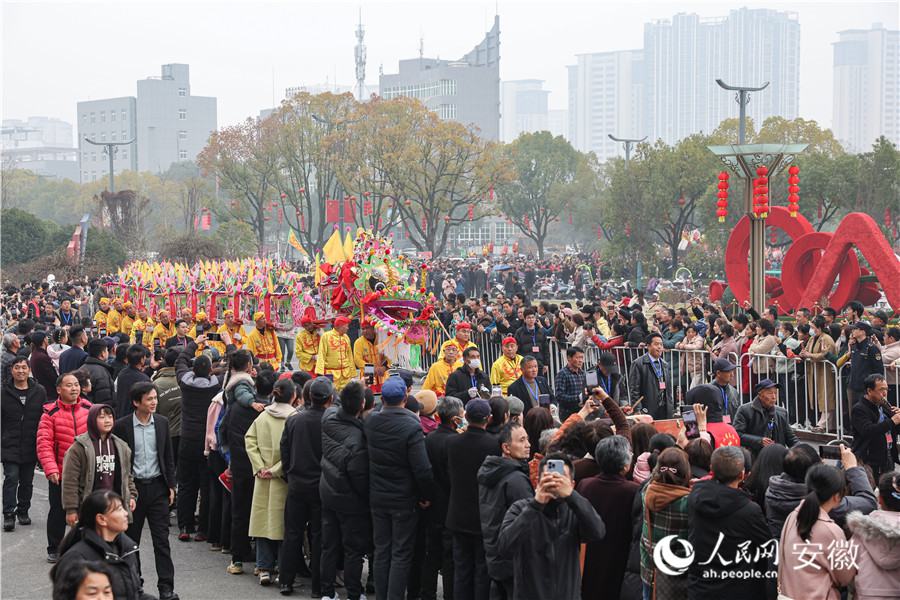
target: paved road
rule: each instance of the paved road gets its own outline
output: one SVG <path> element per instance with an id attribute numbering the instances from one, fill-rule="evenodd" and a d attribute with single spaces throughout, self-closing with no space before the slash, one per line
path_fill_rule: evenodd
<path id="1" fill-rule="evenodd" d="M 46 517 L 49 508 L 46 479 L 39 471 L 35 476 L 35 487 L 31 513 L 33 524 L 26 527 L 17 524 L 15 532 L 0 532 L 0 596 L 4 599 L 50 599 L 52 590 L 48 574 L 51 566 L 46 561 Z M 233 575 L 225 572 L 231 557 L 209 550 L 209 544 L 194 542 L 178 542 L 177 529 L 174 525 L 170 529 L 170 544 L 176 572 L 175 590 L 183 600 L 214 600 L 268 598 L 281 598 L 277 586 L 261 587 L 253 575 L 254 563 L 245 563 L 243 575 Z M 145 526 L 142 537 L 145 589 L 152 594 L 157 594 L 156 577 L 149 529 Z M 294 598 L 310 598 L 310 579 L 298 579 L 295 583 Z M 337 592 L 345 597 L 344 589 L 340 587 Z"/>

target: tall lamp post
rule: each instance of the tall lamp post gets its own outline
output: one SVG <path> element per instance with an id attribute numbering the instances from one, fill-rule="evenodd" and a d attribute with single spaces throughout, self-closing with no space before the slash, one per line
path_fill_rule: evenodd
<path id="1" fill-rule="evenodd" d="M 103 146 L 105 147 L 104 152 L 108 153 L 109 163 L 109 187 L 110 194 L 114 194 L 114 171 L 113 167 L 114 155 L 117 150 L 116 146 L 130 145 L 134 142 L 136 138 L 126 142 L 97 142 L 91 139 L 85 138 L 85 141 L 94 145 Z"/>
<path id="2" fill-rule="evenodd" d="M 640 139 L 633 139 L 619 138 L 608 133 L 609 138 L 615 141 L 624 143 L 625 147 L 625 159 L 626 169 L 628 169 L 630 165 L 630 154 L 632 145 L 639 143 L 647 139 L 648 135 Z M 640 259 L 640 255 L 638 255 L 637 268 L 637 286 L 640 290 L 642 283 L 642 262 Z"/>

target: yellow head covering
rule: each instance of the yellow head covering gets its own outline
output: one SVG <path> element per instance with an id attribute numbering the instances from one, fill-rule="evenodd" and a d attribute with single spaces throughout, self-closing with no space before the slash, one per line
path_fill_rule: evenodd
<path id="1" fill-rule="evenodd" d="M 265 317 L 265 313 L 261 311 L 259 311 L 253 314 L 253 320 L 256 321 L 260 319 Z"/>

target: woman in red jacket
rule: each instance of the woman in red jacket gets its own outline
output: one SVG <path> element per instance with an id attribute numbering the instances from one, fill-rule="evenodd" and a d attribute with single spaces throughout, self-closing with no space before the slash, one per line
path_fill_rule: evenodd
<path id="1" fill-rule="evenodd" d="M 65 533 L 66 523 L 65 512 L 62 506 L 60 479 L 63 461 L 65 453 L 74 442 L 76 436 L 86 432 L 90 403 L 79 398 L 81 388 L 76 377 L 69 372 L 58 378 L 56 386 L 59 397 L 56 402 L 44 405 L 44 410 L 39 423 L 37 435 L 37 454 L 48 482 L 50 509 L 47 520 L 48 562 L 55 563 L 58 559 L 58 547 Z"/>

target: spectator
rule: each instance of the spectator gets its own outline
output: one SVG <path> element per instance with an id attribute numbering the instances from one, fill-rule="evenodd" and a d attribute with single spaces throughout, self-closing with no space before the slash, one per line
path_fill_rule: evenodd
<path id="1" fill-rule="evenodd" d="M 549 343 L 546 335 L 542 328 L 538 326 L 536 314 L 534 308 L 526 308 L 524 312 L 524 325 L 516 331 L 515 336 L 520 354 L 524 357 L 532 356 L 538 360 L 538 372 L 544 374 L 548 371 L 548 367 L 550 359 Z"/>
<path id="2" fill-rule="evenodd" d="M 782 386 L 764 378 L 755 387 L 756 396 L 750 404 L 741 405 L 738 409 L 734 422 L 734 427 L 740 437 L 741 445 L 749 449 L 755 458 L 764 447 L 773 444 L 778 444 L 790 448 L 797 444 L 798 440 L 789 423 L 787 410 L 777 405 L 778 401 L 778 391 Z"/>
<path id="3" fill-rule="evenodd" d="M 841 597 L 840 588 L 849 584 L 856 574 L 857 568 L 853 562 L 846 563 L 828 559 L 825 552 L 807 552 L 809 567 L 800 568 L 795 552 L 798 547 L 808 547 L 833 548 L 835 544 L 843 545 L 846 540 L 843 530 L 827 514 L 840 503 L 843 493 L 845 482 L 842 472 L 834 467 L 826 465 L 816 465 L 806 474 L 806 484 L 809 491 L 798 507 L 787 516 L 780 538 L 779 561 L 779 580 L 781 592 L 788 597 L 797 598 L 803 597 L 837 599 Z"/>
<path id="4" fill-rule="evenodd" d="M 532 356 L 527 356 L 522 359 L 521 366 L 522 373 L 521 377 L 511 384 L 508 389 L 508 394 L 521 399 L 524 405 L 524 415 L 532 409 L 540 405 L 540 398 L 545 395 L 549 405 L 555 400 L 551 389 L 545 378 L 538 375 L 539 364 L 536 358 Z"/>
<path id="5" fill-rule="evenodd" d="M 107 343 L 100 339 L 93 339 L 87 345 L 88 356 L 81 368 L 86 370 L 90 373 L 91 389 L 85 398 L 93 404 L 111 404 L 113 400 L 113 386 L 112 367 L 108 364 L 109 352 Z"/>
<path id="6" fill-rule="evenodd" d="M 176 468 L 176 478 L 180 477 L 179 453 L 180 449 L 182 409 L 182 396 L 175 372 L 175 363 L 180 352 L 173 348 L 165 351 L 163 358 L 163 366 L 154 373 L 150 380 L 158 387 L 158 400 L 157 413 L 167 418 L 169 422 Z M 193 511 L 191 516 L 193 520 Z"/>
<path id="7" fill-rule="evenodd" d="M 84 328 L 76 325 L 69 330 L 68 339 L 71 347 L 60 355 L 59 360 L 59 371 L 61 375 L 75 370 L 81 367 L 84 363 L 88 355 L 84 348 L 87 344 L 88 340 L 88 335 Z"/>
<path id="8" fill-rule="evenodd" d="M 895 472 L 883 474 L 878 484 L 880 509 L 866 515 L 855 511 L 849 515 L 847 521 L 850 530 L 853 534 L 852 541 L 859 545 L 858 572 L 855 582 L 855 597 L 861 600 L 871 600 L 888 597 L 900 588 L 900 507 L 900 474 Z"/>
<path id="9" fill-rule="evenodd" d="M 827 355 L 835 353 L 836 349 L 832 339 L 828 334 L 808 325 L 800 324 L 797 330 L 803 332 L 802 327 L 806 326 L 810 336 L 799 354 L 801 358 L 807 359 L 805 364 L 806 370 L 807 390 L 810 406 L 814 410 L 822 411 L 817 425 L 813 428 L 813 432 L 833 431 L 835 426 L 836 385 L 835 370 L 832 365 L 828 364 Z"/>
<path id="10" fill-rule="evenodd" d="M 512 558 L 514 577 L 514 599 L 551 598 L 562 600 L 574 600 L 581 598 L 580 547 L 582 543 L 600 541 L 605 535 L 605 524 L 588 501 L 574 490 L 573 467 L 571 460 L 563 453 L 551 453 L 541 461 L 539 468 L 540 477 L 534 498 L 518 500 L 508 510 L 502 522 L 498 539 L 498 556 Z M 563 474 L 547 471 L 547 462 L 551 460 L 560 461 L 564 464 Z"/>
<path id="11" fill-rule="evenodd" d="M 480 352 L 476 347 L 472 346 L 466 348 L 463 352 L 464 364 L 450 374 L 447 380 L 445 395 L 456 397 L 464 402 L 479 395 L 490 394 L 492 388 L 489 377 L 481 368 Z"/>
<path id="12" fill-rule="evenodd" d="M 287 496 L 287 484 L 283 478 L 283 464 L 280 447 L 286 420 L 296 412 L 293 406 L 296 399 L 296 391 L 293 383 L 288 378 L 275 382 L 272 395 L 273 400 L 250 426 L 245 436 L 246 449 L 256 480 L 254 484 L 253 497 L 249 527 L 249 534 L 256 539 L 257 563 L 260 585 L 268 585 L 272 582 L 271 572 L 282 563 L 281 552 L 284 529 L 285 503 Z M 202 343 L 205 334 L 197 337 Z M 205 524 L 201 516 L 201 531 Z M 191 508 L 193 513 L 194 503 L 190 503 Z"/>
<path id="13" fill-rule="evenodd" d="M 663 349 L 662 339 L 659 333 L 654 332 L 647 336 L 646 341 L 647 353 L 634 361 L 631 366 L 629 376 L 631 402 L 632 406 L 640 404 L 642 413 L 648 414 L 657 420 L 670 418 L 674 411 L 674 406 L 672 402 L 672 379 L 668 363 L 662 359 Z"/>
<path id="14" fill-rule="evenodd" d="M 510 395 L 505 398 L 509 407 L 509 422 L 516 422 L 523 425 L 524 403 L 517 397 Z"/>
<path id="15" fill-rule="evenodd" d="M 69 560 L 64 567 L 57 570 L 53 578 L 53 600 L 79 600 L 85 598 L 98 598 L 102 600 L 112 600 L 114 596 L 111 582 L 112 576 L 111 567 L 104 562 L 96 561 Z"/>
<path id="16" fill-rule="evenodd" d="M 14 531 L 17 521 L 24 526 L 32 524 L 29 513 L 33 491 L 33 477 L 38 457 L 36 448 L 38 430 L 47 396 L 43 388 L 30 377 L 30 365 L 26 357 L 15 357 L 10 365 L 11 379 L 4 384 L 0 404 L 0 429 L 2 433 L 2 448 L 0 452 L 4 475 L 2 496 L 4 525 L 4 532 Z"/>
<path id="17" fill-rule="evenodd" d="M 713 364 L 712 368 L 714 379 L 709 385 L 713 390 L 717 399 L 721 398 L 721 404 L 718 404 L 718 412 L 723 418 L 727 416 L 729 422 L 733 422 L 741 405 L 740 399 L 740 394 L 733 384 L 735 372 L 737 368 L 735 364 L 723 358 L 719 358 Z"/>
<path id="18" fill-rule="evenodd" d="M 731 324 L 725 323 L 718 326 L 721 335 L 721 339 L 715 343 L 710 352 L 710 358 L 713 362 L 719 359 L 725 359 L 734 364 L 737 362 L 740 350 L 733 336 L 734 328 Z"/>
<path id="19" fill-rule="evenodd" d="M 750 493 L 752 499 L 759 504 L 765 515 L 765 496 L 772 477 L 781 474 L 784 468 L 784 460 L 788 450 L 785 446 L 779 443 L 773 443 L 765 446 L 756 456 L 748 476 L 742 483 L 742 488 Z"/>
<path id="20" fill-rule="evenodd" d="M 885 374 L 888 385 L 888 398 L 892 400 L 896 405 L 900 405 L 900 390 L 898 390 L 898 383 L 900 383 L 900 328 L 896 327 L 891 327 L 887 329 L 885 336 L 885 344 L 882 348 L 882 358 L 885 370 Z"/>
<path id="21" fill-rule="evenodd" d="M 499 434 L 501 456 L 488 455 L 479 469 L 477 477 L 479 500 L 479 510 L 487 570 L 491 583 L 491 598 L 514 598 L 513 564 L 510 559 L 500 557 L 497 548 L 497 541 L 504 516 L 511 505 L 519 499 L 533 498 L 534 490 L 529 479 L 527 460 L 530 454 L 530 445 L 527 432 L 520 424 L 511 422 L 501 427 Z"/>
<path id="22" fill-rule="evenodd" d="M 55 384 L 58 374 L 52 360 L 47 351 L 49 345 L 50 337 L 43 332 L 33 332 L 31 338 L 31 350 L 30 360 L 32 375 L 37 382 L 43 387 L 47 394 L 47 401 L 51 402 L 56 400 L 56 388 Z"/>
<path id="23" fill-rule="evenodd" d="M 36 440 L 37 456 L 48 482 L 49 503 L 50 507 L 47 519 L 48 563 L 56 563 L 59 557 L 58 548 L 66 530 L 65 512 L 62 507 L 60 481 L 64 456 L 76 437 L 86 431 L 88 414 L 91 404 L 79 398 L 81 387 L 76 376 L 67 373 L 60 376 L 57 381 L 58 401 L 44 405 L 38 428 Z"/>
<path id="24" fill-rule="evenodd" d="M 415 394 L 414 399 L 421 404 L 423 408 L 419 412 L 419 419 L 422 426 L 423 432 L 426 436 L 433 431 L 438 428 L 439 424 L 435 419 L 438 401 L 437 395 L 432 390 L 421 390 Z"/>
<path id="25" fill-rule="evenodd" d="M 5 384 L 11 377 L 10 369 L 13 361 L 16 357 L 21 346 L 19 339 L 14 333 L 6 333 L 3 337 L 3 351 L 0 355 L 0 369 L 2 369 L 2 375 L 0 375 L 0 383 Z"/>
<path id="26" fill-rule="evenodd" d="M 115 381 L 115 392 L 116 398 L 114 408 L 119 419 L 126 417 L 134 412 L 134 405 L 131 400 L 130 391 L 137 382 L 150 382 L 151 378 L 145 371 L 146 358 L 149 352 L 145 347 L 137 345 L 131 345 L 127 354 L 127 366 L 119 374 Z M 158 366 L 160 364 L 156 360 L 152 362 Z"/>
<path id="27" fill-rule="evenodd" d="M 47 352 L 50 357 L 58 374 L 59 372 L 61 355 L 71 347 L 68 345 L 69 339 L 69 330 L 58 328 L 52 331 L 52 343 L 47 347 Z M 55 395 L 55 384 L 50 387 L 54 388 Z"/>
<path id="28" fill-rule="evenodd" d="M 559 406 L 560 418 L 564 420 L 580 409 L 583 403 L 582 397 L 586 389 L 586 380 L 583 368 L 584 354 L 583 348 L 571 344 L 566 351 L 568 364 L 556 374 L 555 387 L 555 401 Z"/>
<path id="29" fill-rule="evenodd" d="M 871 374 L 863 381 L 867 393 L 853 407 L 852 413 L 853 441 L 853 452 L 858 458 L 871 467 L 876 480 L 885 472 L 894 471 L 894 463 L 899 463 L 897 446 L 894 442 L 900 430 L 900 408 L 890 406 L 885 400 L 888 387 L 884 376 L 879 374 Z"/>

